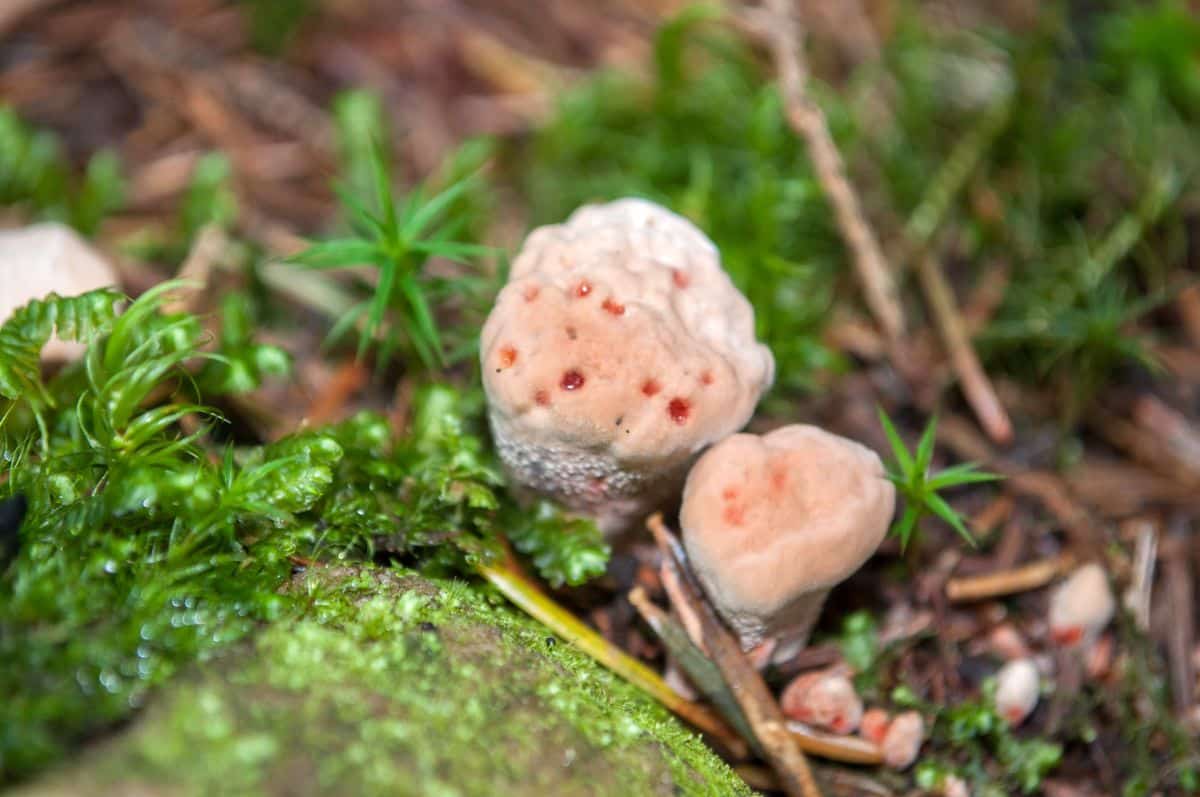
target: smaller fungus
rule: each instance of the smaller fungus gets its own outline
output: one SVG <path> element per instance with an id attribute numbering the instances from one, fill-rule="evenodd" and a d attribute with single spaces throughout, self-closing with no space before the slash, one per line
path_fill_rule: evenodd
<path id="1" fill-rule="evenodd" d="M 876 454 L 863 446 L 812 426 L 794 425 L 781 428 L 766 435 L 736 434 L 711 447 L 699 460 L 688 476 L 680 516 L 684 545 L 697 576 L 716 609 L 738 635 L 746 651 L 773 635 L 781 639 L 774 660 L 783 660 L 804 645 L 829 590 L 853 573 L 871 556 L 885 535 L 894 509 L 894 491 Z"/>
<path id="2" fill-rule="evenodd" d="M 1026 719 L 1036 706 L 1039 695 L 1039 674 L 1036 666 L 1031 659 L 1023 658 L 1008 662 L 997 672 L 995 697 L 996 711 L 1013 727 L 1018 726 Z"/>
<path id="3" fill-rule="evenodd" d="M 1079 645 L 1089 647 L 1112 618 L 1115 610 L 1115 600 L 1105 572 L 1101 565 L 1093 562 L 1081 566 L 1075 570 L 1054 591 L 1050 598 L 1049 613 L 1050 638 L 1057 644 L 1068 647 Z"/>
<path id="4" fill-rule="evenodd" d="M 920 714 L 915 711 L 907 711 L 899 714 L 890 722 L 881 745 L 884 762 L 887 766 L 899 770 L 905 770 L 914 763 L 919 753 L 924 734 L 924 722 Z"/>
<path id="5" fill-rule="evenodd" d="M 942 797 L 970 797 L 971 793 L 968 784 L 961 778 L 952 774 L 947 774 L 943 779 L 941 786 L 941 793 Z"/>
<path id="6" fill-rule="evenodd" d="M 996 625 L 987 635 L 987 647 L 991 652 L 1007 661 L 1028 657 L 1030 653 L 1028 646 L 1017 629 L 1011 623 L 1006 622 Z"/>
<path id="7" fill-rule="evenodd" d="M 793 680 L 784 690 L 780 699 L 781 709 L 788 718 L 841 734 L 848 734 L 857 729 L 863 716 L 863 703 L 846 675 L 834 669 L 802 674 Z"/>
<path id="8" fill-rule="evenodd" d="M 861 718 L 858 732 L 861 737 L 878 745 L 882 743 L 891 720 L 889 713 L 883 709 L 876 707 L 865 711 Z"/>

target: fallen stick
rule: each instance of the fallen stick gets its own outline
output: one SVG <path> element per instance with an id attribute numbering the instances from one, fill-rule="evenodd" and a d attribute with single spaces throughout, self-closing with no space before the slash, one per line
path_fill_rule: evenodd
<path id="1" fill-rule="evenodd" d="M 833 209 L 839 230 L 850 252 L 867 305 L 893 349 L 899 344 L 905 329 L 905 317 L 894 280 L 873 230 L 866 219 L 857 195 L 846 175 L 843 161 L 830 133 L 823 111 L 807 92 L 807 68 L 800 45 L 801 34 L 790 3 L 786 0 L 768 0 L 769 17 L 758 28 L 770 41 L 788 121 L 805 142 L 819 182 Z"/>
<path id="2" fill-rule="evenodd" d="M 996 137 L 1009 121 L 1011 102 L 1006 98 L 994 105 L 960 141 L 934 177 L 922 200 L 911 215 L 905 227 L 905 240 L 924 294 L 932 312 L 935 324 L 966 399 L 984 430 L 994 443 L 1005 444 L 1011 442 L 1013 434 L 1011 422 L 978 358 L 970 339 L 968 327 L 956 304 L 953 293 L 929 245 L 954 200 L 959 194 Z"/>
<path id="3" fill-rule="evenodd" d="M 1013 437 L 1012 424 L 975 352 L 961 314 L 957 309 L 952 290 L 933 255 L 926 252 L 918 256 L 915 266 L 918 278 L 930 307 L 936 327 L 950 359 L 951 367 L 957 376 L 964 395 L 980 424 L 991 440 L 999 444 L 1009 444 Z"/>
<path id="4" fill-rule="evenodd" d="M 820 792 L 804 754 L 790 730 L 778 704 L 758 672 L 746 659 L 738 643 L 717 617 L 711 606 L 700 597 L 701 593 L 685 563 L 681 546 L 664 524 L 660 514 L 656 513 L 648 519 L 647 524 L 662 552 L 666 566 L 674 570 L 683 593 L 699 618 L 706 648 L 737 701 L 767 758 L 779 778 L 782 790 L 792 797 L 820 797 Z"/>
<path id="5" fill-rule="evenodd" d="M 946 582 L 945 591 L 947 598 L 954 602 L 974 601 L 1027 591 L 1045 586 L 1062 574 L 1070 570 L 1075 561 L 1073 556 L 1065 554 L 1060 556 L 1035 562 L 1015 568 L 972 577 L 951 578 Z"/>
<path id="6" fill-rule="evenodd" d="M 1168 534 L 1161 547 L 1165 596 L 1171 619 L 1166 636 L 1172 703 L 1178 717 L 1188 717 L 1192 706 L 1195 686 L 1192 658 L 1195 641 L 1195 590 L 1189 555 L 1191 540 L 1188 516 L 1178 513 L 1171 520 Z"/>
<path id="7" fill-rule="evenodd" d="M 477 565 L 478 572 L 507 598 L 528 614 L 607 668 L 648 694 L 692 726 L 714 738 L 736 758 L 743 759 L 748 755 L 748 747 L 711 709 L 681 698 L 649 667 L 625 653 L 543 593 L 540 588 L 520 571 L 509 554 L 508 558 L 498 563 Z"/>

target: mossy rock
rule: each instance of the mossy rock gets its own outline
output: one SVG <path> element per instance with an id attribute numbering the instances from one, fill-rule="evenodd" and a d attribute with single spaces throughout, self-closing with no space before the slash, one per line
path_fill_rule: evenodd
<path id="1" fill-rule="evenodd" d="M 657 705 L 491 595 L 461 583 L 431 581 L 409 574 L 373 569 L 326 568 L 295 583 L 310 607 L 303 618 L 271 625 L 249 642 L 169 683 L 133 726 L 95 747 L 70 766 L 25 789 L 27 795 L 184 795 L 188 794 L 493 796 L 498 795 L 749 795 L 749 789 L 700 740 Z"/>

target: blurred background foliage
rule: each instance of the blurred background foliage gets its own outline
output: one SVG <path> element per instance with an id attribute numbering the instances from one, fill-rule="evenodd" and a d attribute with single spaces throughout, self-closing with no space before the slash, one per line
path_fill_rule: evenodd
<path id="1" fill-rule="evenodd" d="M 536 67 L 509 55 L 498 83 L 526 85 L 549 73 L 525 115 L 500 102 L 459 108 L 461 119 L 507 119 L 508 128 L 444 120 L 431 100 L 387 73 L 412 66 L 412 84 L 462 82 L 477 102 L 481 70 L 465 55 L 440 72 L 419 61 L 422 47 L 401 48 L 339 3 L 236 0 L 236 38 L 210 37 L 212 53 L 237 52 L 238 68 L 301 76 L 276 86 L 303 97 L 327 128 L 324 144 L 305 115 L 293 131 L 301 165 L 281 189 L 263 176 L 275 151 L 250 135 L 182 134 L 186 147 L 149 156 L 118 136 L 95 147 L 90 123 L 67 124 L 34 101 L 0 106 L 0 208 L 18 220 L 60 219 L 122 254 L 136 294 L 175 271 L 207 229 L 220 229 L 228 244 L 221 295 L 204 313 L 163 311 L 161 294 L 145 296 L 117 319 L 112 295 L 16 319 L 0 333 L 0 350 L 27 366 L 46 337 L 48 312 L 75 317 L 90 354 L 43 384 L 33 368 L 0 369 L 1 497 L 27 496 L 30 522 L 21 549 L 0 575 L 0 692 L 19 696 L 0 707 L 0 783 L 35 771 L 130 715 L 170 673 L 298 607 L 278 591 L 297 561 L 377 558 L 441 575 L 466 575 L 476 559 L 495 555 L 501 528 L 552 584 L 577 583 L 602 572 L 609 552 L 590 524 L 516 507 L 488 448 L 473 348 L 510 250 L 530 226 L 560 221 L 579 204 L 638 194 L 688 215 L 717 242 L 730 275 L 755 306 L 759 336 L 774 350 L 779 380 L 764 407 L 767 420 L 789 420 L 867 364 L 834 333 L 864 316 L 848 258 L 802 142 L 788 127 L 767 55 L 720 4 L 685 7 L 657 25 L 641 58 L 552 67 L 575 51 L 563 44 Z M 872 55 L 849 64 L 815 35 L 813 90 L 898 275 L 916 337 L 926 327 L 909 260 L 922 247 L 936 252 L 964 305 L 998 272 L 1003 284 L 974 336 L 988 374 L 1039 391 L 1060 434 L 1072 437 L 1113 392 L 1162 377 L 1158 344 L 1184 336 L 1169 303 L 1196 280 L 1196 139 L 1200 122 L 1200 23 L 1183 0 L 1042 3 L 1017 26 L 980 14 L 953 25 L 921 3 L 896 2 Z M 974 700 L 939 716 L 935 757 L 917 776 L 923 786 L 960 767 L 963 748 L 982 784 L 991 754 L 1006 759 L 991 788 L 1035 789 L 1063 750 L 999 730 L 991 707 Z M 1138 649 L 1136 694 L 1121 692 L 1109 710 L 1124 725 L 1136 725 L 1138 699 L 1162 708 L 1151 731 L 1130 731 L 1125 794 L 1195 788 L 1196 754 L 1164 707 L 1162 662 Z M 368 405 L 401 408 L 395 415 L 365 414 L 295 433 L 320 386 L 364 363 L 373 369 Z M 147 190 L 149 163 L 184 153 L 191 158 L 164 202 Z M 1171 740 L 1169 768 L 1135 748 L 1156 735 Z M 254 402 L 279 414 L 279 427 L 255 430 Z M 269 392 L 296 359 L 292 391 Z M 21 62 L 25 49 L 1 49 L 0 66 Z M 83 70 L 89 76 L 119 62 L 108 54 Z M 1065 739 L 1077 760 L 1089 728 Z M 148 89 L 130 78 L 120 101 Z M 356 38 L 362 53 L 348 52 L 337 37 Z M 418 29 L 430 51 L 441 33 Z M 77 40 L 61 49 L 75 57 L 87 47 Z"/>

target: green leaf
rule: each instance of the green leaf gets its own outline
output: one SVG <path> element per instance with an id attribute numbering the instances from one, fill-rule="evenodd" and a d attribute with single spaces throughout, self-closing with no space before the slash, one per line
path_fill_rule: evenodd
<path id="1" fill-rule="evenodd" d="M 882 427 L 892 449 L 893 455 L 904 476 L 914 471 L 914 464 L 905 444 L 896 430 L 890 418 L 881 407 L 877 407 L 877 413 Z"/>
<path id="2" fill-rule="evenodd" d="M 425 364 L 431 368 L 443 362 L 442 346 L 437 327 L 425 297 L 412 275 L 405 275 L 400 282 L 400 289 L 409 302 L 415 324 L 414 343 L 420 343 L 428 353 L 426 356 L 432 359 Z"/>
<path id="3" fill-rule="evenodd" d="M 356 238 L 331 240 L 313 244 L 303 251 L 288 258 L 287 262 L 311 268 L 321 269 L 339 267 L 344 267 L 377 263 L 380 258 L 380 252 L 375 244 Z"/>
<path id="4" fill-rule="evenodd" d="M 55 294 L 31 302 L 16 311 L 0 328 L 0 395 L 10 399 L 26 397 L 49 401 L 40 377 L 40 351 L 53 333 L 63 340 L 86 342 L 116 318 L 118 305 L 125 297 L 107 288 L 71 297 L 60 297 Z"/>
<path id="5" fill-rule="evenodd" d="M 928 474 L 928 470 L 932 462 L 936 433 L 937 419 L 934 415 L 929 421 L 918 444 L 915 460 L 915 471 L 923 478 Z"/>
<path id="6" fill-rule="evenodd" d="M 516 549 L 530 557 L 540 573 L 552 586 L 577 585 L 603 574 L 611 551 L 593 521 L 567 515 L 549 502 L 539 501 L 531 511 L 516 510 L 506 513 L 504 528 Z"/>
<path id="7" fill-rule="evenodd" d="M 977 470 L 978 466 L 974 463 L 963 463 L 939 471 L 931 478 L 926 481 L 926 486 L 932 490 L 939 490 L 950 487 L 966 484 L 981 483 L 1000 480 L 1004 478 L 998 474 Z"/>
<path id="8" fill-rule="evenodd" d="M 446 210 L 474 184 L 473 178 L 467 177 L 450 186 L 432 198 L 418 207 L 406 221 L 402 229 L 404 237 L 409 240 L 417 240 L 426 230 L 436 217 Z"/>
<path id="9" fill-rule="evenodd" d="M 960 515 L 936 493 L 930 492 L 926 497 L 926 503 L 930 511 L 952 526 L 961 537 L 974 548 L 977 544 L 973 536 L 966 528 Z"/>
<path id="10" fill-rule="evenodd" d="M 905 551 L 912 535 L 916 524 L 920 517 L 921 513 L 920 508 L 909 503 L 906 507 L 900 521 L 893 526 L 890 533 L 895 536 L 900 540 L 901 549 Z"/>

